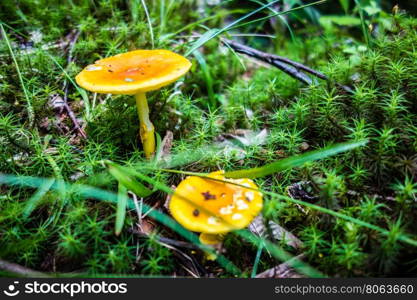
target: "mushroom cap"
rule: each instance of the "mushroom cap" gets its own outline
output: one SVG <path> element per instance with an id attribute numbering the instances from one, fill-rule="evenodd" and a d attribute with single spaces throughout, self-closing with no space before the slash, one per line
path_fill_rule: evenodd
<path id="1" fill-rule="evenodd" d="M 169 203 L 169 209 L 173 217 L 182 225 L 189 230 L 199 232 L 213 234 L 219 234 L 247 227 L 251 222 L 261 211 L 263 202 L 262 197 L 262 193 L 258 191 L 257 185 L 250 179 L 226 179 L 223 174 L 223 171 L 209 173 L 208 177 L 216 179 L 225 180 L 251 188 L 250 189 L 228 183 L 216 181 L 196 176 L 189 176 L 180 183 L 176 189 Z"/>
<path id="2" fill-rule="evenodd" d="M 85 89 L 93 92 L 102 93 L 133 95 L 142 92 L 146 92 L 156 90 L 175 81 L 184 75 L 190 68 L 192 64 L 189 60 L 182 56 L 167 50 L 135 50 L 96 61 L 94 64 L 88 66 L 75 77 L 77 84 Z"/>

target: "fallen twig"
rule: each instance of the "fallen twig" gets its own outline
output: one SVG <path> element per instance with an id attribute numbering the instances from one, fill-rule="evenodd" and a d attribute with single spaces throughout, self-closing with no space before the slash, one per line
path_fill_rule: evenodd
<path id="1" fill-rule="evenodd" d="M 80 125 L 74 113 L 68 103 L 68 82 L 69 81 L 65 80 L 63 89 L 64 89 L 63 105 L 69 116 L 74 126 L 74 129 L 77 130 L 80 136 L 85 139 L 87 137 L 85 132 Z M 74 46 L 79 37 L 81 32 L 77 31 L 70 37 L 70 41 L 68 45 L 69 49 L 68 52 L 67 64 L 69 65 L 73 60 L 73 54 L 72 56 Z"/>
<path id="2" fill-rule="evenodd" d="M 0 270 L 2 270 L 18 275 L 25 277 L 52 277 L 48 275 L 47 274 L 30 269 L 14 263 L 11 263 L 7 261 L 0 259 Z"/>
<path id="3" fill-rule="evenodd" d="M 262 61 L 276 67 L 292 77 L 304 83 L 310 85 L 316 81 L 304 73 L 308 73 L 318 78 L 325 80 L 329 80 L 329 78 L 324 74 L 300 63 L 291 60 L 287 58 L 260 51 L 255 49 L 231 40 L 226 39 L 222 39 L 222 42 L 231 48 L 236 52 L 244 54 Z M 353 92 L 351 88 L 344 85 L 336 84 L 344 90 L 349 93 Z"/>
<path id="4" fill-rule="evenodd" d="M 160 236 L 156 236 L 156 239 L 157 241 L 165 244 L 174 246 L 182 248 L 191 249 L 195 250 L 200 249 L 199 247 L 193 244 L 187 242 L 179 241 L 172 239 Z M 145 233 L 139 231 L 135 229 L 129 228 L 130 229 L 126 229 L 131 233 L 136 235 L 139 237 L 148 237 L 149 239 L 149 235 Z"/>

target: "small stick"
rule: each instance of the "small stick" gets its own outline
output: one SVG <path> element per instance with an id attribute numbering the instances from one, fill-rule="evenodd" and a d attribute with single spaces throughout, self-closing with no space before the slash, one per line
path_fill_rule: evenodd
<path id="1" fill-rule="evenodd" d="M 81 127 L 74 113 L 70 107 L 67 101 L 68 97 L 68 85 L 69 84 L 65 83 L 65 88 L 64 95 L 63 99 L 64 103 L 63 105 L 69 116 L 74 125 L 74 129 L 78 131 L 81 136 L 85 139 L 87 137 L 85 132 Z"/>
<path id="2" fill-rule="evenodd" d="M 193 244 L 187 242 L 179 241 L 172 239 L 160 236 L 157 236 L 156 238 L 158 242 L 160 242 L 165 244 L 174 246 L 182 248 L 197 250 L 200 249 L 199 247 Z M 128 231 L 140 237 L 148 237 L 150 236 L 145 233 L 143 233 L 135 229 L 133 229 L 129 228 Z"/>
<path id="3" fill-rule="evenodd" d="M 64 82 L 64 95 L 63 99 L 64 103 L 63 105 L 69 116 L 71 120 L 74 125 L 74 129 L 78 131 L 81 137 L 85 138 L 87 137 L 85 132 L 80 125 L 74 113 L 68 103 L 68 82 L 66 79 Z M 73 60 L 73 49 L 79 37 L 81 32 L 77 31 L 73 36 L 70 41 L 68 45 L 69 45 L 69 52 L 67 60 L 67 64 L 69 65 Z"/>
<path id="4" fill-rule="evenodd" d="M 44 273 L 33 270 L 14 263 L 11 263 L 7 261 L 0 259 L 0 270 L 2 270 L 25 277 L 41 277 L 45 278 L 46 277 L 50 277 L 50 276 Z"/>
<path id="5" fill-rule="evenodd" d="M 76 32 L 70 40 L 69 44 L 68 42 L 69 52 L 67 60 L 67 64 L 70 64 L 73 60 L 73 50 L 76 43 L 81 33 L 81 31 L 76 31 Z"/>
<path id="6" fill-rule="evenodd" d="M 303 73 L 304 72 L 308 73 L 314 76 L 327 81 L 330 79 L 324 74 L 300 63 L 296 62 L 284 57 L 263 52 L 231 40 L 226 39 L 222 39 L 222 42 L 230 47 L 235 51 L 239 53 L 245 54 L 249 56 L 260 60 L 276 67 L 292 77 L 306 84 L 310 85 L 314 82 L 310 77 Z M 336 84 L 344 90 L 349 93 L 353 92 L 351 88 L 343 85 Z"/>

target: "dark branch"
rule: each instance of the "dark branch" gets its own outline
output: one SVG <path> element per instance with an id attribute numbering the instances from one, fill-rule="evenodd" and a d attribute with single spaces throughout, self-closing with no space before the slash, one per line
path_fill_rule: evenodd
<path id="1" fill-rule="evenodd" d="M 305 74 L 304 72 L 308 73 L 318 78 L 325 80 L 329 80 L 329 78 L 324 74 L 306 66 L 300 63 L 296 62 L 284 57 L 271 54 L 263 52 L 231 40 L 226 39 L 222 39 L 222 42 L 230 47 L 235 51 L 252 57 L 276 67 L 292 77 L 306 84 L 310 85 L 314 83 L 315 81 Z M 352 90 L 350 87 L 338 84 L 336 84 L 347 92 L 352 94 Z"/>
<path id="2" fill-rule="evenodd" d="M 199 247 L 193 244 L 187 242 L 179 241 L 172 239 L 160 236 L 157 236 L 155 237 L 158 242 L 164 243 L 169 245 L 174 246 L 181 248 L 191 249 L 195 250 L 200 249 Z M 143 233 L 137 230 L 129 228 L 128 231 L 138 236 L 139 237 L 149 238 L 149 235 L 145 233 Z"/>
<path id="3" fill-rule="evenodd" d="M 50 276 L 44 273 L 36 271 L 33 270 L 14 263 L 11 263 L 4 260 L 0 259 L 0 270 L 2 270 L 18 275 L 25 277 L 50 277 Z"/>
<path id="4" fill-rule="evenodd" d="M 63 105 L 69 116 L 74 126 L 74 129 L 78 131 L 79 135 L 85 139 L 86 138 L 86 134 L 82 128 L 81 127 L 74 113 L 68 103 L 68 82 L 66 79 L 64 82 L 64 95 L 63 99 L 64 103 Z M 69 46 L 67 62 L 68 66 L 74 59 L 72 53 L 73 53 L 73 49 L 79 37 L 81 32 L 77 31 L 78 32 L 73 33 L 69 43 Z"/>

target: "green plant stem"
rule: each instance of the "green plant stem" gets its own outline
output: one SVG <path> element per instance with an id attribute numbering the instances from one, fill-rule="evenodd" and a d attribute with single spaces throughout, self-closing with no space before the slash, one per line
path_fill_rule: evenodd
<path id="1" fill-rule="evenodd" d="M 223 28 L 222 29 L 218 29 L 211 31 L 207 31 L 208 35 L 207 37 L 204 35 L 197 40 L 186 53 L 185 56 L 188 56 L 194 52 L 194 51 L 202 46 L 208 41 L 222 33 L 227 31 L 242 21 L 259 12 L 266 8 L 271 6 L 278 2 L 279 2 L 279 0 L 275 0 L 266 4 L 259 8 L 254 10 L 242 17 L 229 24 Z"/>
<path id="2" fill-rule="evenodd" d="M 204 57 L 198 50 L 197 50 L 193 52 L 193 53 L 199 64 L 200 65 L 203 72 L 203 75 L 205 79 L 208 95 L 209 100 L 211 108 L 215 108 L 217 103 L 213 87 L 213 81 L 212 77 L 210 73 L 209 66 L 208 66 Z"/>
<path id="3" fill-rule="evenodd" d="M 126 210 L 128 198 L 127 194 L 128 190 L 127 189 L 123 184 L 119 182 L 118 186 L 117 205 L 116 217 L 115 228 L 115 234 L 118 236 L 121 232 L 123 227 L 126 214 Z"/>
<path id="4" fill-rule="evenodd" d="M 363 140 L 356 142 L 349 142 L 336 144 L 331 146 L 313 151 L 308 152 L 300 155 L 294 156 L 284 159 L 259 167 L 249 169 L 225 172 L 225 177 L 232 178 L 257 178 L 265 176 L 288 169 L 301 166 L 307 162 L 313 161 L 321 159 L 341 153 L 358 147 L 363 146 L 368 143 L 368 140 Z"/>
<path id="5" fill-rule="evenodd" d="M 33 107 L 27 90 L 23 80 L 23 76 L 22 75 L 18 64 L 12 48 L 10 42 L 2 24 L 1 22 L 0 24 L 1 32 L 3 37 L 4 37 L 7 46 L 13 61 L 15 65 L 16 70 L 18 74 L 19 80 L 21 84 L 26 100 L 27 109 L 29 122 L 31 128 L 34 124 L 35 116 Z"/>
<path id="6" fill-rule="evenodd" d="M 142 5 L 145 13 L 148 24 L 150 36 L 151 37 L 151 41 L 152 49 L 154 48 L 154 36 L 152 24 L 148 9 L 145 1 L 143 0 L 141 0 Z"/>
<path id="7" fill-rule="evenodd" d="M 257 271 L 261 256 L 264 248 L 264 244 L 263 243 L 259 243 L 257 251 L 254 264 L 252 270 L 251 274 L 251 278 L 255 278 L 257 274 Z"/>
<path id="8" fill-rule="evenodd" d="M 370 37 L 364 14 L 363 13 L 363 9 L 360 2 L 357 0 L 355 0 L 355 2 L 358 7 L 359 14 L 361 22 L 361 26 L 365 41 L 368 47 L 370 46 Z"/>
<path id="9" fill-rule="evenodd" d="M 228 28 L 228 30 L 232 30 L 241 27 L 245 26 L 262 21 L 273 17 L 282 15 L 290 13 L 299 10 L 307 8 L 311 6 L 313 6 L 321 4 L 327 1 L 328 0 L 321 0 L 314 2 L 299 6 L 285 11 L 279 12 L 274 13 L 266 16 L 240 24 L 234 24 Z M 272 2 L 268 3 L 269 4 Z"/>
<path id="10" fill-rule="evenodd" d="M 139 93 L 135 95 L 135 96 L 140 124 L 140 135 L 142 143 L 146 158 L 150 159 L 155 151 L 155 138 L 154 127 L 149 118 L 149 109 L 147 100 L 146 93 L 142 92 L 144 93 Z"/>

